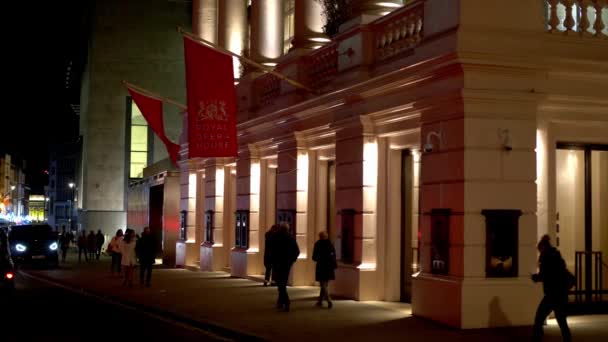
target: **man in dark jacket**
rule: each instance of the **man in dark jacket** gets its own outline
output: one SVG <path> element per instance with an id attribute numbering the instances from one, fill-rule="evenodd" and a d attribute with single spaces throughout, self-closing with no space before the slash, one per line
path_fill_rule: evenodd
<path id="1" fill-rule="evenodd" d="M 155 242 L 154 238 L 150 232 L 149 227 L 145 227 L 141 237 L 137 240 L 136 251 L 140 264 L 140 284 L 143 286 L 149 287 L 151 282 L 152 267 L 155 261 L 155 256 L 156 252 L 155 247 Z M 145 283 L 143 282 L 145 277 Z"/>
<path id="2" fill-rule="evenodd" d="M 300 253 L 300 251 L 296 241 L 290 233 L 288 224 L 283 222 L 279 225 L 279 229 L 274 238 L 272 248 L 271 262 L 272 266 L 272 277 L 276 282 L 278 289 L 278 295 L 277 308 L 288 312 L 290 308 L 290 300 L 286 289 L 291 267 L 298 257 Z"/>
<path id="3" fill-rule="evenodd" d="M 563 341 L 567 342 L 571 341 L 571 334 L 567 323 L 565 310 L 568 302 L 568 293 L 570 285 L 568 279 L 570 275 L 566 267 L 565 262 L 560 253 L 555 247 L 551 246 L 549 235 L 544 235 L 539 242 L 537 246 L 540 253 L 539 262 L 539 273 L 531 275 L 534 282 L 543 282 L 544 296 L 539 305 L 535 317 L 533 341 L 541 341 L 543 334 L 543 325 L 548 315 L 553 311 L 561 331 Z"/>
<path id="4" fill-rule="evenodd" d="M 328 287 L 329 281 L 335 279 L 335 270 L 337 266 L 335 249 L 326 232 L 323 231 L 319 233 L 319 239 L 314 246 L 312 259 L 316 262 L 315 280 L 319 282 L 320 286 L 320 294 L 317 302 L 317 306 L 321 307 L 323 300 L 326 300 L 330 309 L 334 306 L 330 297 Z"/>
<path id="5" fill-rule="evenodd" d="M 270 281 L 271 277 L 272 263 L 272 259 L 271 257 L 272 253 L 272 249 L 274 237 L 278 231 L 278 225 L 274 224 L 271 228 L 265 235 L 264 261 L 265 271 L 265 276 L 263 285 L 266 286 Z"/>
<path id="6" fill-rule="evenodd" d="M 98 260 L 100 259 L 101 251 L 103 245 L 105 241 L 105 237 L 99 229 L 96 235 L 96 259 Z"/>

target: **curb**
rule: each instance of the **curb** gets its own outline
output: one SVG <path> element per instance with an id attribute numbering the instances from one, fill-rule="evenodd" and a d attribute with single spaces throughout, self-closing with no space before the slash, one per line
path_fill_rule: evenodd
<path id="1" fill-rule="evenodd" d="M 220 324 L 195 319 L 170 311 L 146 305 L 116 296 L 109 295 L 103 293 L 82 288 L 76 284 L 58 280 L 49 276 L 37 274 L 32 274 L 28 272 L 18 271 L 23 275 L 36 280 L 43 281 L 77 294 L 89 296 L 109 302 L 114 305 L 121 305 L 133 309 L 142 311 L 146 313 L 166 318 L 203 331 L 216 336 L 236 341 L 264 342 L 268 340 L 253 334 L 245 332 L 232 328 L 228 328 Z"/>

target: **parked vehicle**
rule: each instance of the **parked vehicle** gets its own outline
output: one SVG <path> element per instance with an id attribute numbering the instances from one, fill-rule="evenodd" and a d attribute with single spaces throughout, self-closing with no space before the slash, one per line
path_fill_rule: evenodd
<path id="1" fill-rule="evenodd" d="M 10 295 L 14 292 L 15 288 L 15 271 L 13 263 L 11 257 L 10 250 L 8 242 L 8 238 L 5 230 L 0 229 L 0 293 Z"/>
<path id="2" fill-rule="evenodd" d="M 46 264 L 56 268 L 59 262 L 58 251 L 59 246 L 57 233 L 53 231 L 52 227 L 46 224 L 38 225 L 26 225 L 10 226 L 8 237 L 10 248 L 10 253 L 14 262 L 19 265 L 24 264 Z"/>

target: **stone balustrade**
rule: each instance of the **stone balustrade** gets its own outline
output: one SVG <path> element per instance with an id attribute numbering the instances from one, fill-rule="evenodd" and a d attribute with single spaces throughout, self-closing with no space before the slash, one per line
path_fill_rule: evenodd
<path id="1" fill-rule="evenodd" d="M 400 9 L 374 22 L 373 28 L 375 39 L 375 60 L 381 61 L 411 49 L 421 42 L 423 30 L 424 6 L 424 1 L 415 1 Z"/>
<path id="2" fill-rule="evenodd" d="M 546 19 L 548 32 L 552 33 L 577 34 L 591 37 L 608 38 L 608 0 L 546 0 Z"/>
<path id="3" fill-rule="evenodd" d="M 338 44 L 332 43 L 315 51 L 309 55 L 305 64 L 308 70 L 308 83 L 311 88 L 318 89 L 325 85 L 338 75 Z"/>

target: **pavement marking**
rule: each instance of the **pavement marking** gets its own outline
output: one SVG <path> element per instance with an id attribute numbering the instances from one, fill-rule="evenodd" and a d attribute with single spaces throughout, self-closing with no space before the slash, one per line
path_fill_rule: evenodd
<path id="1" fill-rule="evenodd" d="M 55 287 L 61 288 L 69 292 L 94 299 L 110 305 L 116 306 L 129 311 L 133 311 L 138 313 L 167 323 L 194 331 L 220 341 L 234 342 L 235 340 L 230 339 L 220 335 L 215 334 L 206 330 L 171 319 L 146 311 L 136 307 L 132 306 L 101 296 L 86 291 L 82 288 L 79 290 L 75 288 L 40 277 L 30 274 L 19 269 L 18 273 L 31 279 L 51 285 Z"/>

